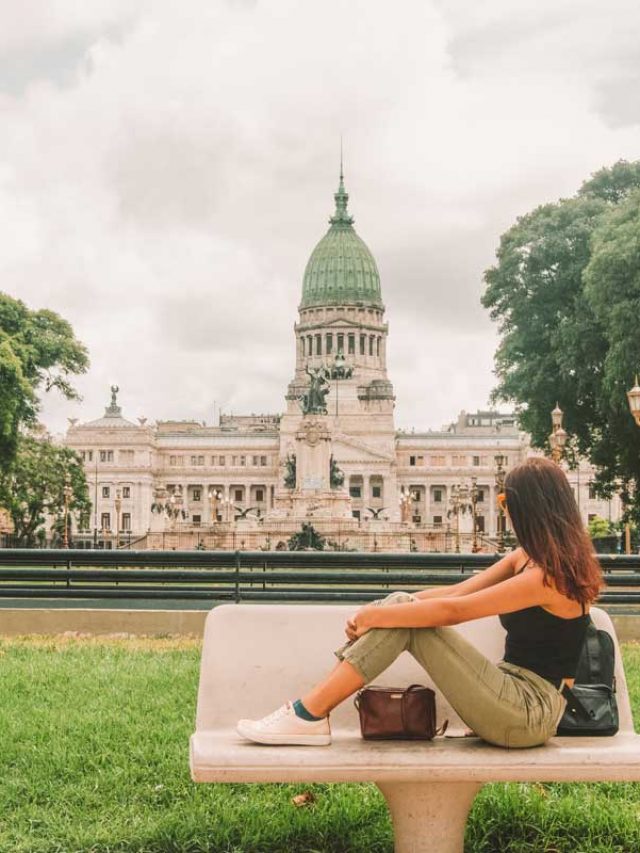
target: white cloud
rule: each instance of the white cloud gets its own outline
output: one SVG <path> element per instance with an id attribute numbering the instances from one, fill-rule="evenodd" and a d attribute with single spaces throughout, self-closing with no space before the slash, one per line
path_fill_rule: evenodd
<path id="1" fill-rule="evenodd" d="M 35 306 L 49 306 L 68 318 L 92 352 L 92 372 L 78 382 L 86 400 L 81 408 L 53 399 L 46 404 L 48 422 L 60 429 L 66 416 L 97 417 L 106 401 L 108 383 L 117 380 L 129 415 L 211 418 L 213 399 L 235 410 L 281 410 L 294 359 L 293 329 L 305 261 L 325 229 L 335 187 L 340 133 L 345 137 L 347 183 L 357 227 L 379 262 L 391 331 L 388 366 L 397 391 L 399 425 L 438 426 L 462 409 L 485 405 L 494 380 L 491 372 L 496 333 L 479 303 L 482 272 L 490 263 L 500 233 L 520 214 L 543 201 L 572 193 L 590 172 L 621 157 L 635 158 L 640 103 L 606 94 L 640 73 L 636 49 L 640 12 L 631 2 L 539 2 L 410 0 L 394 5 L 364 0 L 302 4 L 289 0 L 249 3 L 96 0 L 86 4 L 57 1 L 40 21 L 36 2 L 7 10 L 0 44 L 20 65 L 21 90 L 0 84 L 0 212 L 4 226 L 0 263 L 2 288 Z"/>

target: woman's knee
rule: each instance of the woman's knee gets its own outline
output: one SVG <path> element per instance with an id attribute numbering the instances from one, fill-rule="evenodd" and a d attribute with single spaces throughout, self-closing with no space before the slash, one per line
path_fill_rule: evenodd
<path id="1" fill-rule="evenodd" d="M 385 597 L 371 602 L 374 605 L 382 606 L 394 604 L 407 603 L 415 600 L 415 596 L 413 594 L 403 591 L 394 591 Z"/>

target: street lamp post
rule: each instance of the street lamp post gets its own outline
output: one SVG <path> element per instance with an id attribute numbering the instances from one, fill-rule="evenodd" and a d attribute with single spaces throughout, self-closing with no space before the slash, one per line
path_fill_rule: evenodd
<path id="1" fill-rule="evenodd" d="M 219 490 L 214 488 L 210 488 L 208 494 L 210 503 L 211 523 L 213 526 L 217 521 L 217 510 L 218 504 L 222 498 L 222 492 Z"/>
<path id="2" fill-rule="evenodd" d="M 563 412 L 557 403 L 555 409 L 551 411 L 552 431 L 549 437 L 549 441 L 553 461 L 559 464 L 563 457 L 568 435 L 562 426 L 563 420 Z"/>
<path id="3" fill-rule="evenodd" d="M 450 505 L 451 507 L 447 514 L 449 517 L 453 515 L 455 519 L 455 552 L 460 554 L 460 514 L 464 514 L 469 507 L 470 495 L 469 487 L 465 484 L 454 484 L 451 489 Z"/>
<path id="4" fill-rule="evenodd" d="M 638 382 L 638 375 L 636 374 L 635 379 L 635 383 L 632 389 L 626 392 L 630 411 L 634 418 L 636 425 L 640 428 L 640 386 Z M 631 546 L 630 525 L 628 521 L 625 526 L 625 553 L 631 554 Z"/>
<path id="5" fill-rule="evenodd" d="M 119 546 L 120 515 L 122 504 L 122 496 L 121 489 L 117 488 L 114 502 L 115 506 L 115 534 L 116 550 Z"/>
<path id="6" fill-rule="evenodd" d="M 476 553 L 479 551 L 477 531 L 477 510 L 478 494 L 477 477 L 472 475 L 471 482 L 470 496 L 472 511 L 472 553 Z"/>
<path id="7" fill-rule="evenodd" d="M 71 485 L 69 473 L 65 473 L 65 481 L 63 489 L 64 511 L 63 548 L 69 548 L 69 531 L 68 527 L 69 513 L 69 505 L 73 495 L 73 491 Z"/>
<path id="8" fill-rule="evenodd" d="M 497 454 L 494 458 L 496 466 L 495 477 L 495 483 L 499 493 L 504 491 L 505 478 L 506 474 L 504 467 L 505 458 L 503 454 Z M 504 508 L 500 502 L 498 509 L 498 552 L 503 553 L 505 549 L 505 519 Z"/>

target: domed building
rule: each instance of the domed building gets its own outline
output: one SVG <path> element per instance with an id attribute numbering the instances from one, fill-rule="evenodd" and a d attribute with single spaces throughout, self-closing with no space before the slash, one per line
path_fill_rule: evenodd
<path id="1" fill-rule="evenodd" d="M 369 248 L 355 230 L 341 168 L 334 210 L 328 230 L 312 251 L 304 272 L 295 328 L 295 368 L 285 396 L 286 408 L 282 414 L 233 416 L 223 415 L 213 426 L 192 421 L 131 422 L 122 417 L 114 386 L 104 417 L 80 424 L 73 421 L 65 441 L 83 457 L 94 507 L 88 528 L 73 531 L 73 544 L 80 547 L 194 548 L 273 548 L 286 541 L 305 519 L 339 546 L 367 550 L 471 550 L 472 543 L 482 550 L 492 550 L 503 518 L 496 509 L 497 476 L 534 452 L 513 416 L 492 411 L 464 412 L 440 430 L 397 432 L 394 423 L 395 398 L 386 363 L 388 329 L 378 266 Z M 620 500 L 599 501 L 589 488 L 594 471 L 585 463 L 569 474 L 585 524 L 595 514 L 614 520 L 620 517 Z M 464 486 L 474 486 L 475 512 L 460 511 Z"/>

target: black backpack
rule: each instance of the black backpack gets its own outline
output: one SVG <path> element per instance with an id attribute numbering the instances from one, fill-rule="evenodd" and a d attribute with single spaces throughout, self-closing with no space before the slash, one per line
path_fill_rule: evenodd
<path id="1" fill-rule="evenodd" d="M 615 648 L 613 639 L 607 631 L 596 628 L 595 624 L 590 621 L 576 671 L 575 684 L 605 684 L 614 690 L 615 672 Z"/>
<path id="2" fill-rule="evenodd" d="M 577 668 L 575 682 L 573 688 L 563 687 L 562 692 L 567 701 L 567 705 L 556 734 L 564 736 L 611 736 L 617 733 L 619 725 L 617 704 L 615 694 L 615 648 L 613 639 L 607 631 L 598 629 L 590 620 Z"/>

